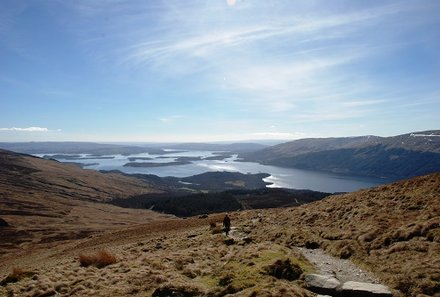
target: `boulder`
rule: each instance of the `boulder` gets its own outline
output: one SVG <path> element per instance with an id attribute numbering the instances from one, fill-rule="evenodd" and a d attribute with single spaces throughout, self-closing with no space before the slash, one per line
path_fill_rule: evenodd
<path id="1" fill-rule="evenodd" d="M 391 297 L 392 295 L 391 291 L 385 286 L 380 284 L 364 283 L 363 282 L 347 281 L 342 285 L 341 290 L 342 296 L 374 297 Z"/>
<path id="2" fill-rule="evenodd" d="M 314 292 L 319 294 L 330 295 L 334 295 L 339 289 L 341 285 L 340 281 L 331 275 L 308 274 L 304 278 L 306 288 Z"/>

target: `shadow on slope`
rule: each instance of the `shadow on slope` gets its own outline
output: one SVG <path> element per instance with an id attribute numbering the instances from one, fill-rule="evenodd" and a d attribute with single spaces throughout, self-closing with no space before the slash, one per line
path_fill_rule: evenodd
<path id="1" fill-rule="evenodd" d="M 220 192 L 189 194 L 180 193 L 172 194 L 149 194 L 139 195 L 123 199 L 114 199 L 110 203 L 121 207 L 150 209 L 156 211 L 171 214 L 182 217 L 239 210 L 273 208 L 281 207 L 296 206 L 321 199 L 331 194 L 307 190 L 274 189 L 268 188 L 253 190 L 232 190 Z"/>

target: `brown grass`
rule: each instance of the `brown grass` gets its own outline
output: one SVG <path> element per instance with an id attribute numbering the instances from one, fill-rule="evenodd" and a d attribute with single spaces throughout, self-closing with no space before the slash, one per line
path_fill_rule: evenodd
<path id="1" fill-rule="evenodd" d="M 109 252 L 105 250 L 100 250 L 98 253 L 94 254 L 80 254 L 79 257 L 79 261 L 81 266 L 83 267 L 94 266 L 98 268 L 102 268 L 115 263 L 117 262 L 117 258 Z"/>
<path id="2" fill-rule="evenodd" d="M 214 234 L 218 234 L 223 232 L 223 230 L 221 226 L 222 225 L 217 225 L 217 222 L 213 221 L 211 221 L 209 222 L 211 233 Z"/>
<path id="3" fill-rule="evenodd" d="M 332 196 L 320 201 L 296 208 L 267 210 L 264 214 L 273 221 L 272 226 L 265 226 L 257 231 L 259 236 L 272 236 L 273 242 L 290 246 L 307 246 L 307 242 L 314 242 L 329 253 L 342 258 L 349 258 L 364 268 L 371 271 L 385 284 L 406 296 L 431 295 L 438 291 L 440 284 L 440 273 L 438 268 L 440 257 L 440 174 L 438 173 L 344 195 Z"/>
<path id="4" fill-rule="evenodd" d="M 0 282 L 0 286 L 3 286 L 8 284 L 9 283 L 14 283 L 19 281 L 23 278 L 26 277 L 30 277 L 34 275 L 36 273 L 29 271 L 27 271 L 19 267 L 14 267 L 13 266 L 12 271 L 6 278 L 1 281 Z"/>

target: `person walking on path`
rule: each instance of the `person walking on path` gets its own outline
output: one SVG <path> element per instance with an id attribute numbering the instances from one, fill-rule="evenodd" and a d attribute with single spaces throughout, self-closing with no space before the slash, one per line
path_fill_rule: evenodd
<path id="1" fill-rule="evenodd" d="M 223 220 L 223 223 L 224 231 L 226 235 L 227 237 L 228 235 L 230 230 L 231 224 L 231 222 L 229 216 L 226 214 Z"/>

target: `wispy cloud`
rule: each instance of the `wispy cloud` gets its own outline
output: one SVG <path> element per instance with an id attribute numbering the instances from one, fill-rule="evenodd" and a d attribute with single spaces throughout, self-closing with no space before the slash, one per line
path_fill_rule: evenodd
<path id="1" fill-rule="evenodd" d="M 120 66 L 140 70 L 144 68 L 164 76 L 179 77 L 197 75 L 203 76 L 201 86 L 194 86 L 215 93 L 220 89 L 233 95 L 229 103 L 263 109 L 269 112 L 286 112 L 293 111 L 306 102 L 318 103 L 329 100 L 330 95 L 335 104 L 354 107 L 379 105 L 380 101 L 374 102 L 370 99 L 359 99 L 369 77 L 355 78 L 347 67 L 366 61 L 375 55 L 380 55 L 384 50 L 394 44 L 394 40 L 384 40 L 379 47 L 377 41 L 384 36 L 379 34 L 376 36 L 370 32 L 364 36 L 366 28 L 380 28 L 394 16 L 415 9 L 414 5 L 389 4 L 348 13 L 314 14 L 304 17 L 300 15 L 284 16 L 275 21 L 266 22 L 257 17 L 247 17 L 247 22 L 227 24 L 220 28 L 205 20 L 203 29 L 195 20 L 213 13 L 205 7 L 170 5 L 173 9 L 160 10 L 164 15 L 158 22 L 158 26 L 151 29 L 140 30 L 110 53 L 116 54 L 116 60 Z M 141 18 L 133 18 L 133 9 L 126 16 L 133 22 L 141 22 Z M 340 82 L 350 82 L 343 88 Z M 161 122 L 170 122 L 170 119 L 164 118 Z M 326 116 L 329 120 L 339 117 Z M 317 113 L 317 109 L 309 112 Z"/>
<path id="2" fill-rule="evenodd" d="M 0 131 L 9 131 L 26 132 L 47 132 L 52 131 L 47 128 L 41 127 L 32 127 L 22 128 L 16 127 L 13 127 L 9 128 L 0 128 Z M 61 131 L 59 130 L 58 130 L 56 131 Z"/>
<path id="3" fill-rule="evenodd" d="M 317 15 L 309 17 L 291 16 L 279 19 L 275 22 L 261 22 L 261 19 L 250 19 L 251 25 L 239 24 L 235 26 L 225 26 L 224 28 L 210 27 L 208 22 L 205 30 L 198 29 L 187 32 L 177 30 L 169 31 L 170 23 L 161 23 L 162 29 L 156 31 L 152 30 L 148 36 L 148 40 L 143 41 L 141 36 L 132 43 L 128 43 L 121 53 L 123 53 L 122 62 L 133 65 L 155 63 L 165 63 L 171 59 L 183 56 L 190 58 L 199 58 L 208 60 L 219 55 L 226 50 L 233 50 L 239 48 L 251 48 L 257 43 L 261 44 L 276 39 L 282 40 L 286 38 L 295 39 L 297 44 L 312 41 L 316 42 L 320 39 L 341 38 L 356 31 L 366 25 L 371 26 L 381 22 L 390 15 L 399 13 L 408 8 L 407 6 L 393 5 L 384 6 L 347 14 Z M 185 19 L 173 18 L 173 27 L 178 27 L 180 22 L 183 27 L 188 26 L 188 21 L 208 13 L 201 8 L 189 10 L 181 6 L 167 13 L 176 14 L 177 9 L 187 17 Z M 337 34 L 333 31 L 338 28 Z"/>

